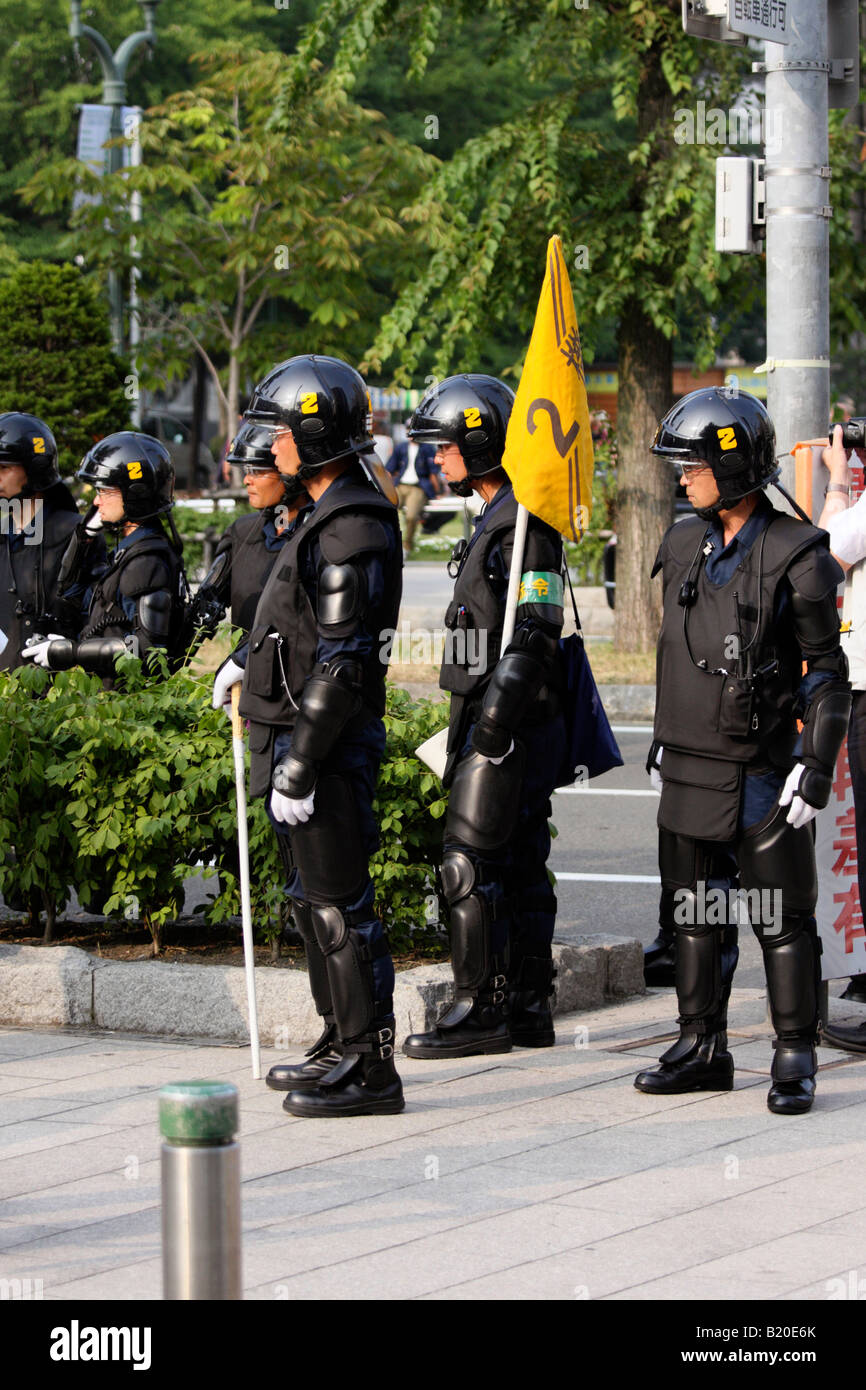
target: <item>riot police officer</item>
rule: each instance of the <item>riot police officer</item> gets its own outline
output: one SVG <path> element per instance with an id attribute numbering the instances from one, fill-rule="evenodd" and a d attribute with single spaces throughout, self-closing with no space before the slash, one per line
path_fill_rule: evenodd
<path id="1" fill-rule="evenodd" d="M 25 658 L 54 671 L 79 665 L 108 679 L 113 676 L 116 656 L 128 650 L 144 659 L 152 649 L 164 649 L 173 662 L 179 661 L 186 583 L 181 557 L 182 545 L 172 525 L 174 470 L 169 454 L 160 442 L 145 434 L 122 430 L 101 440 L 86 454 L 77 476 L 96 489 L 95 505 L 103 527 L 119 537 L 107 568 L 93 589 L 86 624 L 75 641 L 55 634 L 28 648 Z M 79 533 L 72 544 L 86 545 L 86 538 Z M 171 540 L 162 527 L 163 518 L 171 526 Z"/>
<path id="2" fill-rule="evenodd" d="M 500 654 L 517 511 L 512 487 L 501 465 L 514 394 L 499 379 L 470 373 L 442 381 L 421 402 L 408 425 L 411 439 L 436 444 L 437 460 L 452 491 L 465 498 L 475 491 L 486 503 L 469 542 L 459 543 L 450 568 L 456 579 L 453 600 L 444 618 L 448 635 L 439 686 L 452 693 L 445 784 L 451 787 L 439 881 L 448 906 L 456 1000 L 431 1032 L 410 1036 L 404 1043 L 405 1054 L 423 1059 L 509 1051 L 513 1044 L 540 1047 L 555 1043 L 550 1001 L 554 975 L 551 947 L 557 902 L 546 871 L 551 793 L 561 778 L 566 746 L 557 647 L 563 621 L 563 547 L 558 533 L 530 515 L 514 633 L 504 653 Z"/>
<path id="3" fill-rule="evenodd" d="M 211 604 L 222 619 L 226 606 L 230 608 L 231 624 L 248 636 L 262 590 L 275 561 L 309 499 L 301 480 L 279 473 L 272 450 L 273 432 L 250 422 L 244 422 L 226 454 L 226 462 L 240 469 L 253 513 L 241 516 L 227 527 L 217 547 L 213 562 L 196 595 L 198 605 Z M 227 689 L 235 682 L 223 679 L 219 684 Z"/>
<path id="4" fill-rule="evenodd" d="M 726 1012 L 733 966 L 722 957 L 727 916 L 717 900 L 708 908 L 707 878 L 722 849 L 736 862 L 765 965 L 769 1003 L 776 1033 L 768 1107 L 779 1114 L 803 1113 L 814 1102 L 821 952 L 814 917 L 817 889 L 811 821 L 829 797 L 836 758 L 845 734 L 851 700 L 835 602 L 841 570 L 829 553 L 827 533 L 773 508 L 763 489 L 778 478 L 773 424 L 763 405 L 749 393 L 713 388 L 694 391 L 679 401 L 661 422 L 651 451 L 680 469 L 695 515 L 667 530 L 652 574 L 662 573 L 664 589 L 652 765 L 660 764 L 659 854 L 663 893 L 674 920 L 680 1037 L 653 1068 L 635 1078 L 636 1088 L 655 1095 L 732 1088 L 734 1065 L 727 1047 Z"/>
<path id="5" fill-rule="evenodd" d="M 257 608 L 245 656 L 240 710 L 250 723 L 251 795 L 266 796 L 274 827 L 288 842 L 295 867 L 291 882 L 294 920 L 305 942 L 311 990 L 325 1029 L 304 1063 L 273 1068 L 266 1081 L 272 1088 L 287 1091 L 283 1107 L 291 1114 L 305 1116 L 397 1113 L 405 1103 L 394 1063 L 393 964 L 378 916 L 367 861 L 378 840 L 372 804 L 378 767 L 384 750 L 385 666 L 382 660 L 383 634 L 394 632 L 400 603 L 402 558 L 397 512 L 362 471 L 360 455 L 373 449 L 368 423 L 369 399 L 361 376 L 346 363 L 332 357 L 304 355 L 279 364 L 255 390 L 246 417 L 274 429 L 273 451 L 280 471 L 302 480 L 314 506 L 284 547 L 269 576 Z"/>
<path id="6" fill-rule="evenodd" d="M 23 647 L 36 636 L 57 629 L 64 633 L 77 633 L 83 619 L 82 602 L 85 591 L 105 562 L 105 544 L 100 538 L 90 547 L 88 564 L 76 588 L 68 587 L 62 600 L 60 574 L 64 554 L 80 519 L 74 498 L 59 476 L 57 446 L 50 428 L 39 418 L 26 413 L 9 412 L 0 415 L 0 602 L 0 628 L 6 640 L 0 656 L 0 670 L 10 670 L 21 664 Z"/>

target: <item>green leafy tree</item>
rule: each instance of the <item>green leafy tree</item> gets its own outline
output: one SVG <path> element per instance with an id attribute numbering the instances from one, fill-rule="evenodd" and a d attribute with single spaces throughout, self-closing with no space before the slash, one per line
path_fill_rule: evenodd
<path id="1" fill-rule="evenodd" d="M 20 410 L 38 415 L 48 423 L 58 440 L 61 472 L 71 472 L 95 441 L 128 425 L 129 416 L 126 381 L 128 370 L 112 350 L 106 306 L 97 284 L 72 265 L 58 266 L 42 262 L 23 262 L 0 283 L 0 411 Z"/>
<path id="2" fill-rule="evenodd" d="M 659 629 L 659 596 L 648 596 L 646 578 L 672 507 L 670 472 L 653 464 L 647 452 L 657 421 L 670 405 L 674 346 L 682 316 L 689 320 L 691 341 L 705 358 L 726 327 L 762 290 L 753 262 L 717 255 L 713 248 L 714 159 L 720 147 L 676 141 L 676 111 L 699 102 L 726 109 L 738 98 L 749 74 L 749 51 L 696 41 L 682 33 L 680 0 L 618 0 L 576 8 L 572 0 L 553 0 L 541 7 L 526 0 L 451 0 L 420 8 L 409 0 L 326 0 L 307 29 L 287 70 L 275 120 L 285 122 L 316 58 L 328 63 L 329 81 L 347 87 L 362 80 L 384 34 L 403 39 L 417 73 L 430 61 L 442 36 L 460 32 L 471 45 L 477 15 L 495 18 L 504 40 L 524 52 L 528 96 L 522 108 L 467 140 L 427 183 L 406 215 L 431 251 L 422 274 L 405 287 L 370 348 L 369 362 L 405 383 L 432 350 L 432 371 L 438 375 L 474 367 L 489 341 L 490 325 L 519 318 L 528 339 L 550 233 L 559 233 L 573 261 L 572 281 L 588 359 L 612 321 L 617 325 L 619 381 L 618 422 L 618 563 L 617 644 L 626 651 L 650 647 Z M 536 97 L 531 84 L 567 73 L 567 83 Z M 520 363 L 500 358 L 499 372 L 517 371 Z"/>
<path id="3" fill-rule="evenodd" d="M 147 113 L 142 129 L 143 164 L 139 168 L 97 180 L 72 160 L 48 167 L 33 178 L 25 196 L 36 205 L 56 208 L 68 200 L 76 184 L 102 195 L 102 204 L 81 207 L 70 243 L 99 268 L 130 271 L 132 234 L 141 266 L 147 353 L 170 375 L 185 372 L 191 347 L 203 358 L 219 395 L 223 432 L 228 435 L 237 417 L 243 376 L 260 376 L 275 360 L 302 349 L 351 355 L 352 326 L 358 325 L 358 350 L 386 302 L 371 283 L 378 270 L 410 247 L 392 209 L 414 193 L 432 158 L 389 135 L 377 113 L 355 105 L 337 88 L 311 89 L 293 109 L 291 131 L 271 130 L 272 98 L 283 60 L 275 51 L 244 56 L 226 46 L 207 58 L 203 81 Z M 142 192 L 143 220 L 131 223 L 129 193 Z M 279 323 L 264 324 L 264 305 L 284 305 Z"/>

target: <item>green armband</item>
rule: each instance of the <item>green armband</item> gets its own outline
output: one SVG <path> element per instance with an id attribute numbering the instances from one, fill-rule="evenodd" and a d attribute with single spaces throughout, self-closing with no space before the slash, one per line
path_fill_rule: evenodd
<path id="1" fill-rule="evenodd" d="M 561 575 L 551 572 L 528 571 L 522 575 L 518 597 L 518 605 L 535 603 L 563 607 L 563 581 Z"/>

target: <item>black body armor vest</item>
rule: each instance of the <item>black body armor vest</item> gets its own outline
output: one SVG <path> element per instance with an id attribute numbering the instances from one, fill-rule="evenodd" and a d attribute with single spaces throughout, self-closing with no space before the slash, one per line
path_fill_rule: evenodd
<path id="1" fill-rule="evenodd" d="M 257 606 L 275 561 L 280 557 L 281 550 L 268 550 L 265 541 L 264 526 L 273 509 L 266 509 L 237 519 L 228 530 L 231 537 L 230 607 L 232 624 L 248 635 L 253 625 Z"/>
<path id="2" fill-rule="evenodd" d="M 707 579 L 702 548 L 707 524 L 697 516 L 673 525 L 664 538 L 653 573 L 664 570 L 663 620 L 658 645 L 655 739 L 669 750 L 745 765 L 760 759 L 785 766 L 796 733 L 793 704 L 802 676 L 802 654 L 796 639 L 790 605 L 776 622 L 777 595 L 791 564 L 811 547 L 828 544 L 827 533 L 776 510 L 729 581 L 719 588 Z M 696 585 L 692 603 L 680 605 L 682 586 L 690 580 Z"/>
<path id="3" fill-rule="evenodd" d="M 239 712 L 251 721 L 250 746 L 253 752 L 265 750 L 264 728 L 292 728 L 305 684 L 315 665 L 318 642 L 317 613 L 302 581 L 305 557 L 317 536 L 325 563 L 345 564 L 366 550 L 388 547 L 383 527 L 390 528 L 394 538 L 386 568 L 383 599 L 375 609 L 367 608 L 359 618 L 378 642 L 381 634 L 396 631 L 401 595 L 401 570 L 398 517 L 394 506 L 369 484 L 360 481 L 349 486 L 328 489 L 306 521 L 296 529 L 276 558 L 258 604 L 250 637 Z M 385 714 L 385 665 L 374 656 L 363 663 L 362 708 L 346 727 L 348 733 Z"/>
<path id="4" fill-rule="evenodd" d="M 80 635 L 81 640 L 95 636 L 123 637 L 136 631 L 136 623 L 125 615 L 121 598 L 136 599 L 146 593 L 164 589 L 172 596 L 173 608 L 167 651 L 170 658 L 176 655 L 174 648 L 180 633 L 183 617 L 183 601 L 181 593 L 181 561 L 164 534 L 148 532 L 112 556 L 108 569 L 94 589 L 86 626 Z"/>
<path id="5" fill-rule="evenodd" d="M 440 688 L 458 695 L 477 694 L 482 697 L 490 676 L 499 660 L 506 604 L 491 583 L 489 557 L 495 546 L 514 530 L 517 516 L 517 502 L 513 495 L 499 503 L 486 522 L 481 534 L 465 555 L 459 570 L 452 600 L 443 619 L 452 636 L 446 645 L 439 681 Z"/>
<path id="6" fill-rule="evenodd" d="M 40 544 L 23 544 L 12 550 L 12 535 L 0 535 L 0 628 L 9 640 L 0 657 L 0 670 L 10 670 L 21 666 L 20 652 L 28 639 L 37 634 L 45 636 L 52 631 L 62 631 L 64 635 L 76 635 L 80 616 L 65 613 L 66 606 L 58 602 L 57 583 L 60 567 L 66 548 L 80 518 L 76 511 L 52 509 L 43 504 L 41 523 L 42 539 Z"/>

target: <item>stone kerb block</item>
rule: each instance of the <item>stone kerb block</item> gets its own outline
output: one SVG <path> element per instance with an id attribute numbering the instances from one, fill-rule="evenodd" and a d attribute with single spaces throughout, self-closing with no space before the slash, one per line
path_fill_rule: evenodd
<path id="1" fill-rule="evenodd" d="M 84 951 L 70 946 L 35 947 L 4 945 L 0 947 L 0 1022 L 22 1026 L 40 1027 L 90 1024 L 92 1016 L 92 980 L 99 963 Z"/>

